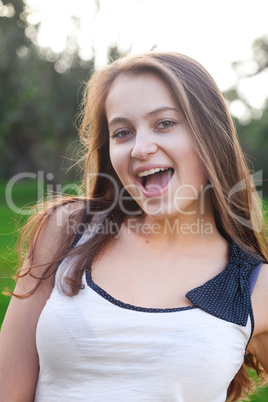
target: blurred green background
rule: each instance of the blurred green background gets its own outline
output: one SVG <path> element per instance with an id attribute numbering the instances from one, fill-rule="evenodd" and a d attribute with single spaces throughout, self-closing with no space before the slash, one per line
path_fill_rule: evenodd
<path id="1" fill-rule="evenodd" d="M 79 27 L 79 19 L 72 16 L 73 32 L 67 37 L 65 49 L 57 53 L 48 48 L 44 49 L 38 45 L 37 36 L 40 23 L 34 23 L 34 11 L 29 5 L 31 1 L 15 0 L 11 2 L 0 0 L 0 290 L 7 286 L 14 287 L 12 277 L 16 268 L 15 246 L 19 228 L 27 217 L 17 213 L 21 207 L 35 202 L 49 190 L 61 192 L 67 189 L 66 183 L 77 183 L 81 178 L 81 173 L 78 167 L 68 170 L 78 157 L 79 152 L 75 119 L 82 94 L 84 82 L 89 78 L 95 67 L 95 54 L 92 48 L 92 58 L 83 59 L 79 53 L 76 31 Z M 268 74 L 268 36 L 263 36 L 252 41 L 252 59 L 234 61 L 233 70 L 237 77 L 236 84 L 223 92 L 231 111 L 243 108 L 240 118 L 233 116 L 240 141 L 250 167 L 253 171 L 259 171 L 257 187 L 264 199 L 268 199 L 268 165 L 267 161 L 268 139 L 268 101 L 259 110 L 252 106 L 240 88 L 240 83 L 247 78 Z M 110 62 L 121 55 L 116 43 L 107 48 L 107 58 Z M 0 325 L 3 319 L 10 298 L 0 295 Z M 250 400 L 254 401 L 268 401 L 268 387 L 256 393 Z M 100 12 L 100 2 L 95 0 L 95 13 Z M 71 190 L 75 194 L 77 190 L 74 184 Z"/>

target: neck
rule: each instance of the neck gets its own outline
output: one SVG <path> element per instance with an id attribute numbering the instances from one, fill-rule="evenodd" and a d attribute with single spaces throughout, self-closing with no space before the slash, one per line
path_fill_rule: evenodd
<path id="1" fill-rule="evenodd" d="M 216 226 L 211 202 L 210 201 L 206 203 L 206 207 L 204 211 L 191 214 L 182 213 L 167 217 L 162 217 L 151 215 L 145 215 L 141 217 L 127 217 L 125 223 L 128 229 L 147 240 L 160 246 L 176 244 L 176 248 L 179 244 L 183 247 L 187 246 L 187 244 L 192 247 L 195 244 L 206 241 L 210 241 L 216 237 L 220 236 Z"/>

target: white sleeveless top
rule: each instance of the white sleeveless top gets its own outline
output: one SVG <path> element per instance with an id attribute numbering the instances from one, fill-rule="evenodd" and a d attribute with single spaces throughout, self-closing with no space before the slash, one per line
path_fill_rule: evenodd
<path id="1" fill-rule="evenodd" d="M 225 402 L 227 389 L 231 381 L 243 363 L 245 350 L 253 330 L 253 318 L 250 300 L 250 279 L 254 268 L 259 261 L 245 255 L 235 242 L 232 247 L 230 260 L 223 272 L 204 285 L 187 293 L 187 297 L 193 302 L 194 306 L 171 309 L 149 309 L 128 305 L 113 298 L 93 282 L 89 269 L 83 279 L 85 287 L 75 297 L 69 297 L 60 293 L 57 288 L 58 274 L 56 276 L 56 284 L 42 312 L 38 323 L 36 339 L 40 363 L 40 371 L 35 398 L 35 402 L 60 402 L 89 401 L 138 402 L 142 401 L 163 402 Z M 67 269 L 72 263 L 67 259 L 59 266 L 59 271 Z M 229 281 L 238 278 L 236 289 Z M 238 288 L 242 291 L 239 299 L 237 295 Z M 237 312 L 236 305 L 245 310 Z M 222 292 L 227 297 L 228 303 L 223 299 Z M 243 271 L 239 265 L 243 261 Z M 86 234 L 82 240 L 86 240 Z"/>

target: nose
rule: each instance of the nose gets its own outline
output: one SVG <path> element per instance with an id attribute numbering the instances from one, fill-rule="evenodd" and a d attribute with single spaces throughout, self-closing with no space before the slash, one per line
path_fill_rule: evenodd
<path id="1" fill-rule="evenodd" d="M 131 152 L 131 157 L 138 159 L 143 160 L 147 159 L 150 155 L 156 152 L 158 148 L 157 144 L 153 141 L 151 134 L 152 133 L 146 132 L 146 134 L 143 130 L 143 132 L 137 132 L 135 137 L 135 141 Z"/>

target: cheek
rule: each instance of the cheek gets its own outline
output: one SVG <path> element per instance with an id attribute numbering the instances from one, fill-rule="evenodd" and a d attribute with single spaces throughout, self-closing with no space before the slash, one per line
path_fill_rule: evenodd
<path id="1" fill-rule="evenodd" d="M 120 180 L 122 181 L 128 170 L 127 165 L 127 159 L 123 154 L 122 156 L 122 152 L 119 152 L 118 149 L 110 146 L 110 158 L 112 165 Z"/>
<path id="2" fill-rule="evenodd" d="M 207 180 L 207 177 L 205 168 L 202 162 L 194 150 L 191 155 L 189 155 L 190 166 L 190 170 L 192 174 L 193 180 L 199 184 L 202 185 L 202 184 L 206 184 Z"/>
<path id="3" fill-rule="evenodd" d="M 111 163 L 115 171 L 117 172 L 117 168 L 118 158 L 116 157 L 116 153 L 113 146 L 110 143 L 109 148 L 109 154 Z"/>
<path id="4" fill-rule="evenodd" d="M 179 167 L 181 163 L 181 169 L 179 169 L 179 172 L 183 173 L 184 176 L 190 184 L 191 183 L 198 185 L 198 186 L 206 183 L 207 181 L 206 171 L 204 166 L 192 144 L 185 140 L 185 144 L 181 144 L 181 147 L 178 153 L 178 161 Z"/>

